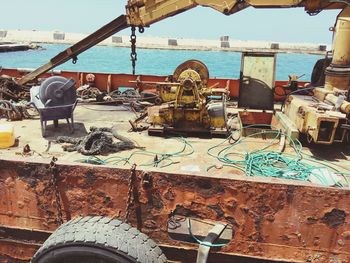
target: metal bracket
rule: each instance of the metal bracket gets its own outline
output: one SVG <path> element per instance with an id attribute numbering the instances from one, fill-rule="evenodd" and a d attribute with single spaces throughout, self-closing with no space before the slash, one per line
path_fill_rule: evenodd
<path id="1" fill-rule="evenodd" d="M 200 244 L 198 251 L 196 263 L 206 263 L 208 258 L 211 246 L 215 240 L 217 240 L 221 235 L 224 231 L 228 224 L 224 224 L 218 223 L 211 229 L 206 237 Z M 187 224 L 190 225 L 190 220 L 191 219 L 187 218 Z"/>
<path id="2" fill-rule="evenodd" d="M 342 124 L 341 127 L 343 129 L 350 130 L 350 125 L 348 124 Z"/>

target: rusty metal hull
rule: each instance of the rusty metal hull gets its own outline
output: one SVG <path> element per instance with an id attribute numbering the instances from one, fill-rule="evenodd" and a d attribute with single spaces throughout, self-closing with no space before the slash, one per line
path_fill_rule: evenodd
<path id="1" fill-rule="evenodd" d="M 169 249 L 178 248 L 193 250 L 198 246 L 192 244 L 170 240 L 167 231 L 167 222 L 171 213 L 210 220 L 228 222 L 234 229 L 234 236 L 229 245 L 217 251 L 218 255 L 236 255 L 292 262 L 350 262 L 350 190 L 310 186 L 305 184 L 260 178 L 247 178 L 232 174 L 232 179 L 216 178 L 192 175 L 158 172 L 143 172 L 138 170 L 136 186 L 139 194 L 139 208 L 141 212 L 137 217 L 134 208 L 129 219 L 131 224 L 150 236 L 161 245 Z M 48 234 L 59 226 L 57 208 L 55 202 L 55 191 L 51 185 L 50 174 L 47 163 L 37 163 L 20 160 L 16 161 L 1 159 L 0 164 L 0 226 L 0 255 L 17 260 L 29 260 L 35 251 Z M 100 215 L 125 218 L 130 169 L 85 165 L 57 164 L 58 174 L 58 190 L 61 197 L 64 219 L 68 220 L 79 215 Z"/>
<path id="2" fill-rule="evenodd" d="M 95 75 L 95 85 L 102 91 L 112 91 L 117 89 L 120 87 L 136 87 L 135 80 L 143 81 L 164 82 L 168 76 L 142 75 L 102 73 L 91 72 Z M 223 88 L 228 87 L 230 98 L 238 98 L 239 92 L 239 79 L 228 79 L 210 78 L 208 81 L 208 87 L 215 86 Z M 53 72 L 42 74 L 43 78 L 57 75 L 69 78 L 73 78 L 76 82 L 78 87 L 87 84 L 86 77 L 90 72 L 84 72 L 62 71 L 58 70 Z M 282 88 L 282 86 L 288 85 L 288 81 L 282 80 L 277 80 L 275 83 L 275 94 L 274 99 L 277 101 L 282 101 L 285 99 L 285 95 L 292 91 L 287 88 Z M 0 71 L 0 75 L 4 74 L 16 78 L 20 78 L 31 71 L 28 70 L 18 69 L 2 68 Z M 152 89 L 150 86 L 144 86 L 137 86 L 140 91 Z M 301 87 L 307 83 L 301 81 L 299 83 Z M 155 91 L 155 84 L 153 88 Z"/>

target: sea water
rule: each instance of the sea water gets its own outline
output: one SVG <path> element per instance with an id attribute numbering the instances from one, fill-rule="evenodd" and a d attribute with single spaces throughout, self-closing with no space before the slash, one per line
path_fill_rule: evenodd
<path id="1" fill-rule="evenodd" d="M 173 50 L 145 49 L 137 49 L 137 59 L 136 74 L 163 75 L 168 75 L 172 74 L 177 66 L 183 62 L 190 59 L 196 59 L 205 63 L 209 69 L 210 77 L 223 78 L 239 78 L 241 54 L 237 52 L 211 51 Z M 103 46 L 96 46 L 78 56 L 78 62 L 74 65 L 70 60 L 56 69 L 74 71 L 98 72 L 117 73 L 131 73 L 130 48 Z M 0 66 L 7 68 L 36 68 L 48 62 L 51 58 L 67 48 L 70 45 L 62 45 L 44 44 L 42 50 L 34 50 L 18 52 L 0 53 Z M 319 55 L 281 53 L 277 55 L 276 80 L 287 80 L 289 74 L 306 75 L 299 80 L 309 81 L 313 67 L 316 61 L 323 57 Z"/>

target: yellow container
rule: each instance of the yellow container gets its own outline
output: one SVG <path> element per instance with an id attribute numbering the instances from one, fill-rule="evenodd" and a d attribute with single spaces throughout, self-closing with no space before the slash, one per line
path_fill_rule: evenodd
<path id="1" fill-rule="evenodd" d="M 8 148 L 14 145 L 15 143 L 15 141 L 14 128 L 12 124 L 0 124 L 0 148 L 5 149 L 3 148 Z"/>

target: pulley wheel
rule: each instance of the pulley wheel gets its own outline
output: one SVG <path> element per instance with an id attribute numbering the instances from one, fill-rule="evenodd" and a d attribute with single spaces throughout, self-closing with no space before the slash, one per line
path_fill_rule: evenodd
<path id="1" fill-rule="evenodd" d="M 198 60 L 188 60 L 178 66 L 174 72 L 173 75 L 174 80 L 179 81 L 179 78 L 182 72 L 186 70 L 191 69 L 195 71 L 200 75 L 201 81 L 204 85 L 206 85 L 208 81 L 209 77 L 209 72 L 207 66 L 202 62 Z"/>
<path id="2" fill-rule="evenodd" d="M 191 69 L 186 69 L 186 70 L 182 72 L 177 80 L 179 82 L 180 82 L 185 90 L 192 90 L 192 88 L 196 86 L 196 83 L 198 83 L 202 82 L 200 75 L 195 70 Z"/>
<path id="3" fill-rule="evenodd" d="M 73 86 L 69 86 L 64 89 L 62 89 L 62 88 L 68 80 L 66 78 L 58 76 L 55 76 L 45 79 L 40 86 L 39 93 L 39 98 L 45 105 L 48 100 L 51 100 L 50 106 L 58 106 L 72 104 L 75 102 L 76 98 L 76 91 L 74 87 Z M 76 82 L 72 82 L 73 84 Z"/>

